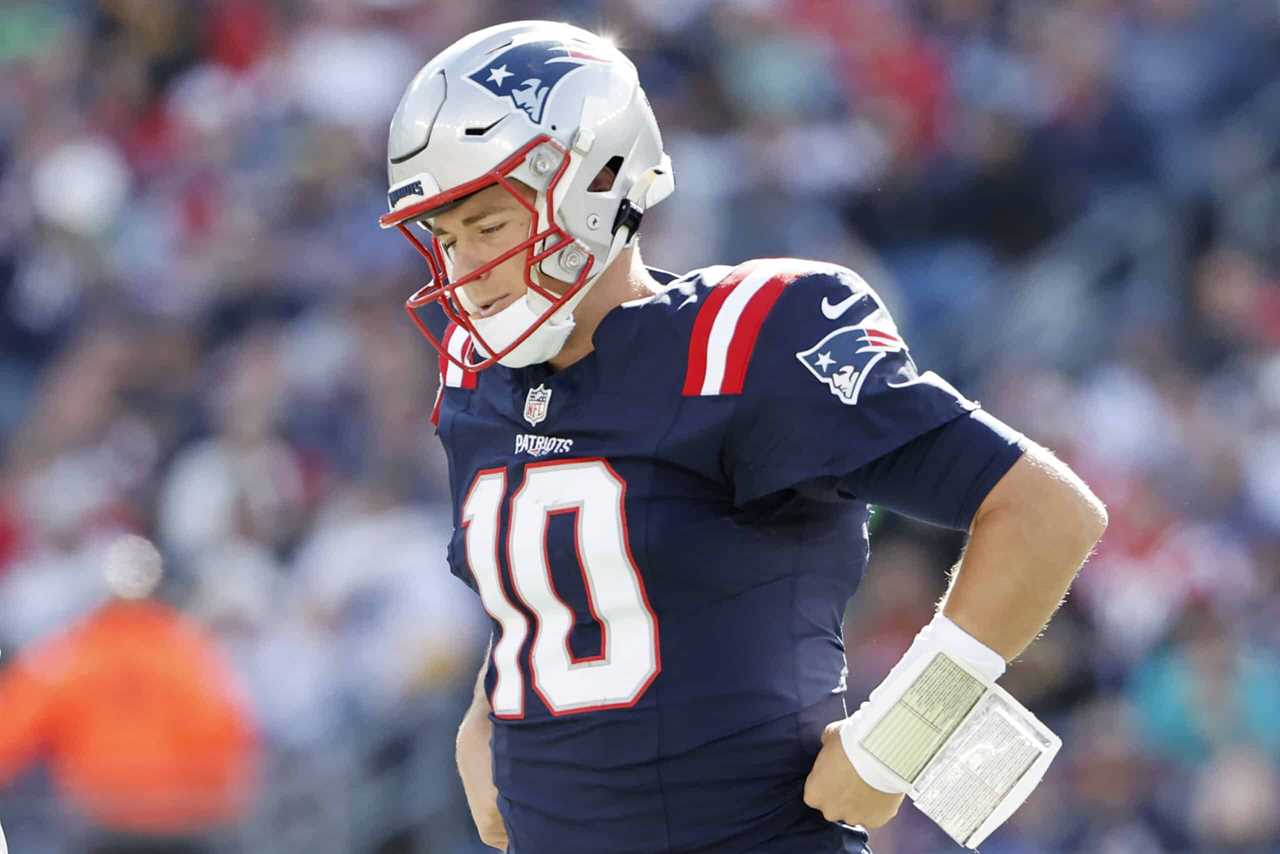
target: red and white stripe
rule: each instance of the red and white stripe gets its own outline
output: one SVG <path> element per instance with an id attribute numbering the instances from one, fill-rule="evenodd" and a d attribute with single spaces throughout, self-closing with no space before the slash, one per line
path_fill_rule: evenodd
<path id="1" fill-rule="evenodd" d="M 477 377 L 475 373 L 464 371 L 442 353 L 439 358 L 439 381 L 430 419 L 432 425 L 439 426 L 440 411 L 445 387 L 472 389 L 476 387 Z M 452 322 L 446 330 L 443 341 L 446 350 L 450 355 L 463 361 L 470 358 L 473 345 L 470 334 Z"/>
<path id="2" fill-rule="evenodd" d="M 465 371 L 452 360 L 467 362 L 471 356 L 473 345 L 470 333 L 456 324 L 451 324 L 446 331 L 444 340 L 445 348 L 452 359 L 448 358 L 442 353 L 440 357 L 440 369 L 446 387 L 475 389 L 478 376 L 473 372 Z"/>
<path id="3" fill-rule="evenodd" d="M 861 352 L 871 350 L 881 350 L 894 352 L 906 349 L 906 345 L 897 335 L 890 331 L 869 327 L 862 327 L 863 336 L 860 340 L 866 345 L 858 350 Z"/>
<path id="4" fill-rule="evenodd" d="M 748 262 L 736 268 L 710 291 L 695 320 L 690 345 L 687 373 L 683 389 L 684 396 L 742 394 L 748 366 L 761 328 L 769 312 L 788 284 L 802 273 L 790 259 L 768 259 Z"/>

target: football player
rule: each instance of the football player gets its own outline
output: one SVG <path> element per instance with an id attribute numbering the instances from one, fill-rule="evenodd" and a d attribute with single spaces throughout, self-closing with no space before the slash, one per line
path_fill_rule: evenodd
<path id="1" fill-rule="evenodd" d="M 456 528 L 447 556 L 453 572 L 475 589 L 493 622 L 492 644 L 457 739 L 457 759 L 473 816 L 485 843 L 520 854 L 726 852 L 866 852 L 867 832 L 893 818 L 908 787 L 858 746 L 867 708 L 847 717 L 842 616 L 866 565 L 868 502 L 970 534 L 966 551 L 940 609 L 907 656 L 941 648 L 992 682 L 1043 628 L 1106 524 L 1105 509 L 1082 482 L 1051 454 L 981 410 L 935 373 L 918 371 L 904 339 L 873 289 L 851 270 L 830 263 L 766 258 L 675 275 L 643 265 L 637 239 L 644 213 L 674 190 L 672 168 L 633 64 L 605 39 L 566 24 L 529 21 L 491 27 L 462 38 L 426 64 L 410 83 L 390 125 L 388 228 L 397 228 L 420 251 L 432 278 L 406 303 L 411 317 L 439 352 L 440 390 L 431 416 L 447 454 Z"/>

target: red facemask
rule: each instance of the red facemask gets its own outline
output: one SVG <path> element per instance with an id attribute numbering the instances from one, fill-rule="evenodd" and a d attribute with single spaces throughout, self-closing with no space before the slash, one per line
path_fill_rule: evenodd
<path id="1" fill-rule="evenodd" d="M 576 279 L 564 293 L 557 295 L 534 281 L 533 270 L 536 265 L 574 242 L 574 238 L 556 223 L 552 206 L 555 190 L 570 162 L 566 149 L 547 134 L 533 139 L 493 169 L 477 178 L 400 210 L 381 215 L 378 223 L 384 228 L 395 227 L 409 240 L 426 261 L 432 279 L 406 300 L 405 309 L 419 330 L 442 356 L 466 372 L 478 372 L 491 366 L 510 353 L 568 302 L 586 285 L 594 260 L 589 254 Z M 525 240 L 457 280 L 450 280 L 439 240 L 432 236 L 429 249 L 410 229 L 409 225 L 494 184 L 501 186 L 531 215 L 529 234 Z M 550 302 L 550 306 L 519 336 L 500 350 L 493 347 L 482 336 L 459 299 L 457 291 L 521 252 L 525 254 L 523 276 L 526 287 Z M 546 210 L 542 213 L 520 193 L 510 176 L 537 147 L 550 146 L 560 153 L 560 161 L 543 194 Z M 468 332 L 489 357 L 477 362 L 451 355 L 443 342 L 433 334 L 418 314 L 418 310 L 437 302 L 448 318 Z"/>

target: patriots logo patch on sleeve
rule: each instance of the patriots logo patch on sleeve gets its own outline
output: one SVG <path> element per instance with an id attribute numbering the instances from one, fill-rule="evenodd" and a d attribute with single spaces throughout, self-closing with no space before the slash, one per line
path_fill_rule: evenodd
<path id="1" fill-rule="evenodd" d="M 537 41 L 517 45 L 489 59 L 483 67 L 469 75 L 469 79 L 499 98 L 508 98 L 536 124 L 541 123 L 549 94 L 564 76 L 588 62 L 606 62 L 607 60 L 573 49 L 559 41 Z"/>
<path id="2" fill-rule="evenodd" d="M 905 352 L 907 348 L 892 323 L 883 312 L 877 312 L 857 325 L 843 327 L 830 333 L 809 349 L 796 353 L 797 358 L 815 378 L 826 385 L 831 393 L 845 405 L 856 405 L 865 380 L 877 363 L 890 353 Z"/>

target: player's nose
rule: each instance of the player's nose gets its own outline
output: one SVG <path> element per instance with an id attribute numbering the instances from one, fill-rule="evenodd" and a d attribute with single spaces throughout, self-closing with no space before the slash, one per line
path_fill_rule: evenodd
<path id="1" fill-rule="evenodd" d="M 492 259 L 480 257 L 475 250 L 463 246 L 461 242 L 454 247 L 453 258 L 453 276 L 455 280 L 460 280 L 464 277 L 472 275 L 486 265 Z M 488 277 L 489 271 L 485 270 L 476 275 L 475 281 L 485 281 Z"/>

